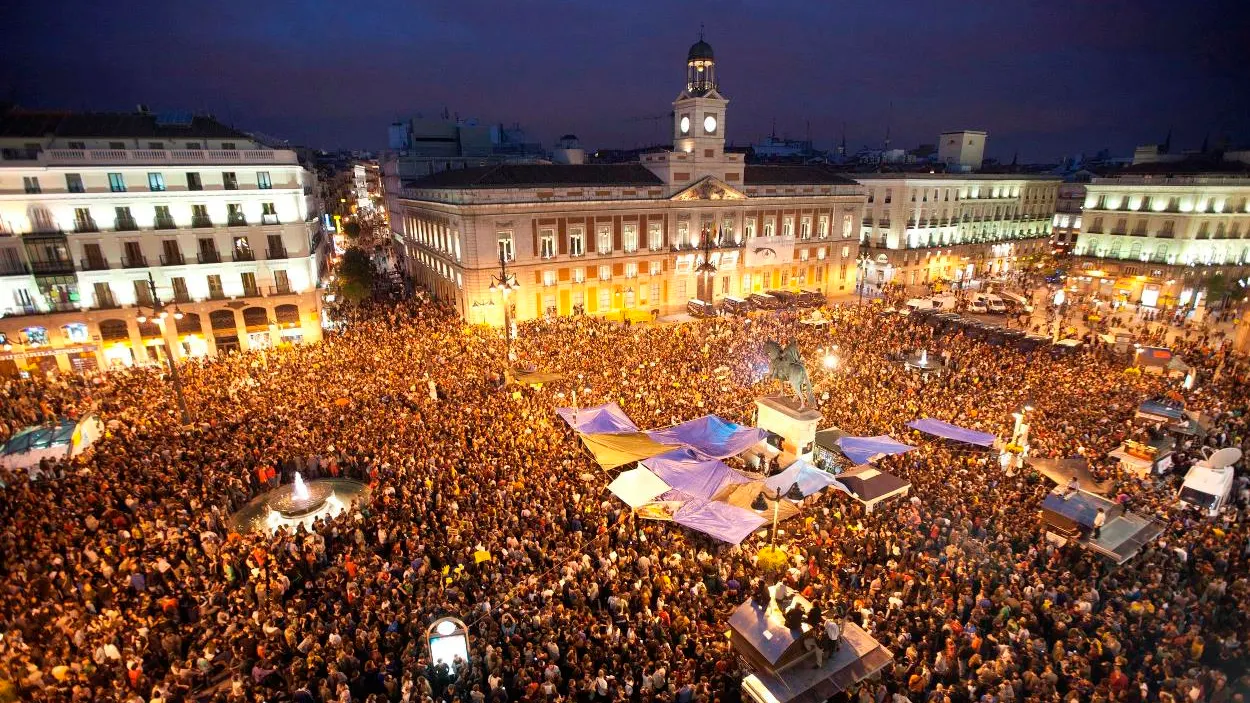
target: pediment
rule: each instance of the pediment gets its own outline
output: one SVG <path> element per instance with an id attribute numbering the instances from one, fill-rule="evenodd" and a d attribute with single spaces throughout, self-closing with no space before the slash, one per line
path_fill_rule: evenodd
<path id="1" fill-rule="evenodd" d="M 707 176 L 673 195 L 670 200 L 679 201 L 708 200 L 745 200 L 747 196 L 741 191 L 712 176 Z"/>

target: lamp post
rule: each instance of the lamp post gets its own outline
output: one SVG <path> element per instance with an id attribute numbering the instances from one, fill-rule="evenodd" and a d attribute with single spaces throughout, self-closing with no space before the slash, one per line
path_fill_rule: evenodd
<path id="1" fill-rule="evenodd" d="M 796 480 L 784 494 L 778 489 L 774 491 L 772 495 L 768 495 L 767 489 L 760 491 L 751 504 L 751 509 L 762 512 L 767 509 L 767 500 L 773 500 L 773 510 L 772 529 L 770 541 L 770 545 L 775 547 L 779 515 L 779 502 L 783 497 L 795 501 L 803 500 L 804 496 Z"/>
<path id="2" fill-rule="evenodd" d="M 703 260 L 695 269 L 695 273 L 700 276 L 698 284 L 699 288 L 698 297 L 710 307 L 713 303 L 714 276 L 718 269 L 710 262 L 713 245 L 711 232 L 705 229 L 702 233 L 702 244 Z"/>
<path id="3" fill-rule="evenodd" d="M 512 291 L 520 287 L 514 274 L 508 272 L 506 267 L 507 259 L 501 250 L 499 260 L 500 266 L 499 273 L 493 276 L 489 289 L 492 293 L 497 291 L 501 293 L 503 309 L 506 357 L 505 358 L 505 376 L 511 361 L 511 312 L 509 302 L 509 296 Z"/>
<path id="4" fill-rule="evenodd" d="M 862 251 L 857 258 L 857 271 L 858 269 L 857 285 L 859 297 L 859 305 L 863 304 L 866 270 L 870 257 Z"/>
<path id="5" fill-rule="evenodd" d="M 166 344 L 166 358 L 171 380 L 175 393 L 183 425 L 191 425 L 191 418 L 185 398 L 178 370 L 173 358 L 173 349 L 165 335 L 165 321 L 171 314 L 174 320 L 179 320 L 183 318 L 183 314 L 176 304 L 172 313 L 168 311 L 164 302 L 159 298 L 153 276 L 149 271 L 148 278 L 148 284 L 151 297 L 151 307 L 152 313 L 150 317 L 144 314 L 142 305 L 138 306 L 137 321 L 141 324 L 145 323 L 152 318 L 162 330 L 162 337 Z"/>
<path id="6" fill-rule="evenodd" d="M 1053 300 L 1055 307 L 1055 319 L 1052 342 L 1057 343 L 1060 338 L 1063 307 L 1066 299 L 1065 289 L 1061 288 L 1055 294 Z"/>

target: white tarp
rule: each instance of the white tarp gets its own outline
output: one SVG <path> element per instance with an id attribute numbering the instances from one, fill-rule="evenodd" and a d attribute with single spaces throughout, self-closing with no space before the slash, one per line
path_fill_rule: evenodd
<path id="1" fill-rule="evenodd" d="M 646 468 L 636 468 L 631 470 L 623 472 L 609 484 L 608 490 L 634 509 L 651 502 L 657 497 L 669 491 L 671 487 L 662 479 Z"/>

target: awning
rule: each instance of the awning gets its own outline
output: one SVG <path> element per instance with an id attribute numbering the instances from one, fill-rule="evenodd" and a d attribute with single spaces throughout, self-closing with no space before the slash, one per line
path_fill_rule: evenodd
<path id="1" fill-rule="evenodd" d="M 878 459 L 884 456 L 905 453 L 917 448 L 897 441 L 887 435 L 868 437 L 842 437 L 837 440 L 837 444 L 844 454 L 855 464 L 864 464 Z"/>
<path id="2" fill-rule="evenodd" d="M 587 433 L 639 432 L 639 428 L 631 421 L 617 403 L 612 402 L 597 406 L 582 408 L 559 408 L 555 411 L 562 418 L 577 432 Z"/>
<path id="3" fill-rule="evenodd" d="M 871 503 L 909 490 L 911 484 L 907 480 L 871 466 L 858 466 L 839 475 L 838 479 L 840 483 L 844 484 L 853 496 L 866 503 Z"/>
<path id="4" fill-rule="evenodd" d="M 640 461 L 663 453 L 679 447 L 672 444 L 662 444 L 651 439 L 645 433 L 636 432 L 632 433 L 601 433 L 580 435 L 583 441 L 603 469 L 612 469 L 633 462 Z"/>
<path id="5" fill-rule="evenodd" d="M 987 447 L 992 446 L 996 438 L 993 434 L 982 432 L 961 427 L 942 421 L 930 418 L 910 421 L 907 426 L 922 432 L 944 438 Z"/>
<path id="6" fill-rule="evenodd" d="M 658 496 L 670 490 L 669 484 L 645 468 L 636 468 L 622 473 L 608 485 L 608 490 L 634 509 L 652 501 Z"/>
<path id="7" fill-rule="evenodd" d="M 1087 458 L 1075 457 L 1057 459 L 1037 458 L 1027 458 L 1025 464 L 1059 485 L 1065 486 L 1074 476 L 1078 481 L 1082 490 L 1086 490 L 1095 494 L 1105 495 L 1111 486 L 1111 481 L 1097 482 L 1089 471 Z"/>
<path id="8" fill-rule="evenodd" d="M 752 506 L 758 496 L 763 492 L 765 501 L 767 507 L 763 514 L 767 520 L 771 519 L 775 506 L 777 511 L 778 520 L 783 521 L 798 514 L 799 510 L 798 504 L 783 497 L 780 501 L 773 501 L 769 496 L 775 494 L 765 485 L 764 481 L 754 481 L 750 483 L 732 485 L 726 488 L 720 495 L 716 496 L 716 500 L 755 512 Z"/>
<path id="9" fill-rule="evenodd" d="M 684 447 L 644 460 L 643 465 L 668 484 L 696 498 L 711 499 L 722 491 L 728 485 L 748 483 L 753 479 L 741 474 L 719 460 L 701 458 L 691 449 Z"/>
<path id="10" fill-rule="evenodd" d="M 767 522 L 765 518 L 748 509 L 744 509 L 727 503 L 694 499 L 684 503 L 673 516 L 675 522 L 713 537 L 719 540 L 735 545 L 739 544 L 754 531 Z"/>
<path id="11" fill-rule="evenodd" d="M 803 460 L 798 460 L 782 472 L 765 479 L 764 483 L 773 491 L 779 491 L 784 494 L 793 485 L 797 483 L 804 497 L 817 493 L 825 488 L 833 486 L 846 492 L 846 487 L 840 485 L 837 479 L 834 475 L 822 470 Z"/>
<path id="12" fill-rule="evenodd" d="M 765 438 L 767 434 L 765 430 L 733 424 L 713 415 L 707 415 L 667 428 L 649 431 L 648 435 L 657 442 L 689 446 L 705 457 L 722 459 L 739 454 Z"/>

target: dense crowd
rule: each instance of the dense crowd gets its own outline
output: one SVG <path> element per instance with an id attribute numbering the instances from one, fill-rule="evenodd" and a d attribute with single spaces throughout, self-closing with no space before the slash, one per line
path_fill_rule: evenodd
<path id="1" fill-rule="evenodd" d="M 813 497 L 783 529 L 790 587 L 863 627 L 894 652 L 895 666 L 838 697 L 850 701 L 1231 701 L 1246 690 L 1250 542 L 1244 477 L 1231 507 L 1212 520 L 1174 506 L 1176 477 L 1138 479 L 1124 474 L 1104 456 L 1132 432 L 1136 404 L 1158 393 L 1177 392 L 1213 420 L 1211 433 L 1180 448 L 1179 473 L 1199 455 L 1200 446 L 1246 445 L 1247 362 L 1205 347 L 1177 349 L 1203 371 L 1194 391 L 1132 373 L 1102 349 L 1055 360 L 945 335 L 868 305 L 830 308 L 826 327 L 803 325 L 791 312 L 672 325 L 628 325 L 582 317 L 522 324 L 512 348 L 516 366 L 560 373 L 565 379 L 536 388 L 501 385 L 508 352 L 499 330 L 471 327 L 434 302 L 345 311 L 345 324 L 323 342 L 186 363 L 181 377 L 195 423 L 183 428 L 167 381 L 154 369 L 128 369 L 98 376 L 6 381 L 0 393 L 0 439 L 28 425 L 97 411 L 108 431 L 82 458 L 44 469 L 38 480 L 7 473 L 0 506 L 0 701 L 403 701 L 608 701 L 702 703 L 739 701 L 741 670 L 724 637 L 726 616 L 759 584 L 758 536 L 732 548 L 669 523 L 638 520 L 604 489 L 608 480 L 553 409 L 615 401 L 641 427 L 660 427 L 711 413 L 749 423 L 754 397 L 784 389 L 765 375 L 764 341 L 796 339 L 807 358 L 824 421 L 853 434 L 891 434 L 922 449 L 880 463 L 913 482 L 911 497 L 870 513 L 840 492 Z M 916 435 L 904 423 L 925 415 L 1010 437 L 1013 410 L 1031 398 L 1031 451 L 1042 457 L 1083 456 L 1141 511 L 1168 523 L 1165 534 L 1122 567 L 1075 546 L 1057 547 L 1042 540 L 1036 508 L 1052 484 L 1028 471 L 1006 471 L 996 455 Z M 231 514 L 297 471 L 309 479 L 336 475 L 368 483 L 369 498 L 309 531 L 238 533 Z M 425 628 L 445 614 L 464 619 L 471 631 L 472 661 L 458 669 L 431 665 Z M 892 360 L 920 346 L 949 360 L 948 374 L 923 378 Z M 841 364 L 829 371 L 817 359 L 836 344 Z"/>

